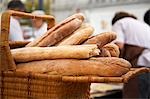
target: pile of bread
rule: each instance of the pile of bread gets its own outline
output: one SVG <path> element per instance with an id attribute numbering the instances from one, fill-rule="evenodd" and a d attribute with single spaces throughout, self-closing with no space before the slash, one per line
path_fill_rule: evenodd
<path id="1" fill-rule="evenodd" d="M 109 32 L 101 33 L 95 36 L 91 36 L 94 30 L 92 26 L 83 22 L 84 18 L 83 14 L 79 13 L 71 16 L 67 18 L 47 31 L 44 35 L 39 38 L 38 38 L 26 45 L 26 47 L 22 48 L 12 49 L 11 52 L 15 61 L 17 65 L 17 71 L 27 72 L 42 73 L 53 75 L 59 75 L 76 76 L 87 75 L 102 76 L 107 77 L 120 76 L 126 73 L 130 70 L 131 64 L 127 61 L 121 58 L 118 58 L 120 52 L 118 46 L 112 43 L 111 42 L 116 39 L 116 34 L 112 32 Z"/>

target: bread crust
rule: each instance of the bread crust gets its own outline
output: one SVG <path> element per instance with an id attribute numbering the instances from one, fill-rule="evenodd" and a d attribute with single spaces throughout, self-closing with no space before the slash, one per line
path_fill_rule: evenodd
<path id="1" fill-rule="evenodd" d="M 101 33 L 88 39 L 88 40 L 83 43 L 86 44 L 97 44 L 99 48 L 101 48 L 108 43 L 109 43 L 116 39 L 116 33 L 112 32 L 103 32 L 105 33 Z"/>
<path id="2" fill-rule="evenodd" d="M 130 70 L 131 64 L 127 61 L 123 59 L 115 57 L 114 58 L 110 57 L 101 58 L 94 58 L 87 60 L 68 59 L 64 59 L 50 60 L 37 61 L 26 63 L 22 63 L 17 65 L 17 70 L 15 71 L 30 72 L 41 73 L 45 73 L 53 75 L 70 75 L 74 76 L 87 75 L 101 76 L 108 77 L 121 76 L 126 73 Z"/>
<path id="3" fill-rule="evenodd" d="M 105 45 L 101 48 L 107 50 L 110 52 L 111 57 L 119 57 L 120 53 L 119 48 L 116 44 L 112 43 L 109 43 Z"/>
<path id="4" fill-rule="evenodd" d="M 88 37 L 92 35 L 94 31 L 94 28 L 90 25 L 86 23 L 87 24 L 82 24 L 79 29 L 78 29 L 72 34 L 68 37 L 67 37 L 57 44 L 58 46 L 63 45 L 77 45 L 83 43 L 86 39 L 87 41 Z"/>
<path id="5" fill-rule="evenodd" d="M 54 45 L 60 41 L 64 38 L 68 36 L 81 26 L 82 23 L 84 19 L 84 16 L 83 15 L 79 13 L 80 14 L 75 14 L 67 18 L 61 22 L 50 29 L 42 36 L 38 38 L 26 45 L 26 47 L 40 46 L 41 47 L 50 46 Z"/>
<path id="6" fill-rule="evenodd" d="M 110 54 L 109 50 L 103 48 L 99 50 L 101 51 L 101 52 L 99 56 L 102 57 L 111 57 L 111 52 Z"/>
<path id="7" fill-rule="evenodd" d="M 16 62 L 26 62 L 38 60 L 55 59 L 69 58 L 74 59 L 72 58 L 77 59 L 87 59 L 93 56 L 98 56 L 100 52 L 100 51 L 97 46 L 96 44 L 90 44 L 88 45 L 66 45 L 62 46 L 48 47 L 28 47 L 16 49 L 11 50 L 12 55 Z"/>

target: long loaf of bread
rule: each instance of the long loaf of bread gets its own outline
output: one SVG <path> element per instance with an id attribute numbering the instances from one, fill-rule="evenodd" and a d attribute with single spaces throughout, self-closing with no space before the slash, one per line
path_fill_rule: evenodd
<path id="1" fill-rule="evenodd" d="M 91 36 L 94 30 L 92 26 L 88 24 L 81 24 L 83 25 L 72 34 L 68 37 L 67 37 L 57 44 L 58 46 L 61 45 L 76 45 L 80 44 L 86 40 L 87 40 L 89 36 Z"/>
<path id="2" fill-rule="evenodd" d="M 81 26 L 82 22 L 83 22 L 84 18 L 83 14 L 79 13 L 77 14 L 75 14 L 69 17 L 63 21 L 56 25 L 52 28 L 47 31 L 44 35 L 38 38 L 26 45 L 26 47 L 40 46 L 41 47 L 50 46 L 54 45 L 63 39 L 68 36 Z"/>
<path id="3" fill-rule="evenodd" d="M 16 62 L 27 62 L 37 60 L 53 59 L 68 58 L 83 59 L 90 58 L 90 57 L 99 55 L 100 51 L 97 46 L 96 44 L 91 44 L 87 45 L 67 45 L 63 46 L 47 47 L 27 47 L 16 49 L 11 50 L 12 55 Z"/>
<path id="4" fill-rule="evenodd" d="M 131 64 L 127 61 L 123 59 L 115 57 L 105 57 L 101 58 L 94 58 L 87 60 L 68 59 L 64 59 L 50 60 L 36 61 L 25 63 L 23 63 L 17 64 L 17 69 L 16 71 L 28 72 L 43 73 L 47 73 L 53 75 L 71 75 L 75 76 L 86 75 L 103 76 L 107 77 L 120 76 L 126 73 L 130 70 Z"/>
<path id="5" fill-rule="evenodd" d="M 83 43 L 86 44 L 97 44 L 99 48 L 100 48 L 106 44 L 111 42 L 112 41 L 116 39 L 116 33 L 112 32 L 103 32 L 105 33 L 101 33 L 88 39 L 88 40 Z"/>

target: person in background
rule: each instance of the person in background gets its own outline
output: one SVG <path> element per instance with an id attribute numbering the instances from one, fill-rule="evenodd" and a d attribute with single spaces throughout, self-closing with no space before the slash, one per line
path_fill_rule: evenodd
<path id="1" fill-rule="evenodd" d="M 10 29 L 9 40 L 12 41 L 24 41 L 23 34 L 23 30 L 22 32 L 21 26 L 19 22 L 19 17 L 15 16 L 12 16 L 10 20 Z M 13 0 L 9 2 L 7 6 L 8 11 L 9 10 L 12 10 L 24 12 L 25 11 L 25 7 L 23 3 L 19 0 Z"/>
<path id="2" fill-rule="evenodd" d="M 149 45 L 150 39 L 150 28 L 146 23 L 142 22 L 141 22 L 133 15 L 126 12 L 117 12 L 113 18 L 112 21 L 112 30 L 117 33 L 117 38 L 115 42 L 119 47 L 121 52 L 121 56 L 119 57 L 122 57 L 127 60 L 131 63 L 133 67 L 142 67 L 142 66 L 146 67 L 150 67 L 150 43 Z M 124 92 L 125 98 L 136 98 L 149 99 L 150 97 L 150 82 L 148 76 L 147 76 L 143 79 L 147 81 L 142 83 L 137 83 L 140 82 L 140 77 L 138 77 L 132 80 L 130 80 L 130 82 L 124 85 Z M 148 75 L 150 76 L 149 73 Z M 144 75 L 139 75 L 142 76 Z M 134 89 L 135 87 L 135 91 Z M 138 93 L 139 91 L 139 95 Z M 146 89 L 143 89 L 144 88 Z"/>
<path id="3" fill-rule="evenodd" d="M 140 94 L 141 92 L 140 96 L 141 94 L 141 98 L 150 99 L 150 73 L 145 73 L 139 76 L 139 78 Z M 145 49 L 147 50 L 144 50 L 140 58 L 139 57 L 140 63 L 140 65 L 144 65 L 148 67 L 150 67 L 150 49 Z M 148 24 L 150 27 L 150 8 L 149 11 L 148 9 L 144 15 L 144 22 Z M 149 36 L 148 34 L 147 36 Z M 144 90 L 146 91 L 143 91 Z"/>
<path id="4" fill-rule="evenodd" d="M 149 11 L 148 9 L 144 15 L 144 22 L 148 24 L 150 27 L 150 8 Z"/>
<path id="5" fill-rule="evenodd" d="M 43 19 L 32 19 L 32 23 L 33 27 L 34 35 L 35 38 L 39 37 L 44 34 L 47 30 L 47 25 L 46 21 L 45 23 Z M 45 12 L 42 10 L 36 10 L 32 12 L 32 14 L 37 15 L 45 15 Z"/>

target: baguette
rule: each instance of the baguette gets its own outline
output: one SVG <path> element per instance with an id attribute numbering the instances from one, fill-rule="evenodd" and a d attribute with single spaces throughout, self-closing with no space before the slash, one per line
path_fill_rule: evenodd
<path id="1" fill-rule="evenodd" d="M 94 30 L 94 28 L 88 24 L 81 24 L 83 25 L 72 34 L 68 37 L 67 37 L 57 44 L 58 46 L 61 45 L 76 45 L 80 44 L 86 40 L 87 40 L 89 36 L 91 36 Z"/>
<path id="2" fill-rule="evenodd" d="M 109 43 L 116 39 L 116 33 L 112 32 L 106 32 L 99 34 L 90 38 L 86 41 L 85 40 L 84 44 L 97 44 L 99 48 L 101 48 L 108 43 Z"/>
<path id="3" fill-rule="evenodd" d="M 100 51 L 97 46 L 98 45 L 92 44 L 90 45 L 70 45 L 50 47 L 28 47 L 16 49 L 11 50 L 12 55 L 16 62 L 27 62 L 37 60 L 56 59 L 65 58 L 70 58 L 83 59 L 90 58 L 90 57 L 99 55 Z"/>
<path id="4" fill-rule="evenodd" d="M 110 52 L 111 57 L 119 57 L 120 53 L 119 48 L 116 44 L 112 43 L 110 43 L 105 45 L 101 48 L 107 50 Z"/>
<path id="5" fill-rule="evenodd" d="M 25 45 L 26 45 L 31 41 L 9 41 L 9 43 L 10 49 L 21 48 L 21 47 L 25 47 Z"/>
<path id="6" fill-rule="evenodd" d="M 51 46 L 54 45 L 63 39 L 68 36 L 81 26 L 82 22 L 83 22 L 84 18 L 83 14 L 79 13 L 77 14 L 75 14 L 69 17 L 55 26 L 50 29 L 42 36 L 38 38 L 26 45 L 26 47 L 32 47 L 36 46 L 41 47 Z"/>
<path id="7" fill-rule="evenodd" d="M 126 73 L 130 70 L 131 64 L 127 61 L 123 59 L 115 57 L 104 57 L 102 58 L 94 58 L 87 60 L 68 59 L 63 59 L 51 60 L 35 61 L 27 63 L 23 63 L 17 64 L 17 68 L 16 71 L 28 72 L 41 73 L 45 73 L 53 75 L 70 75 L 74 76 L 87 75 L 102 76 L 106 77 L 110 77 L 121 76 Z"/>

